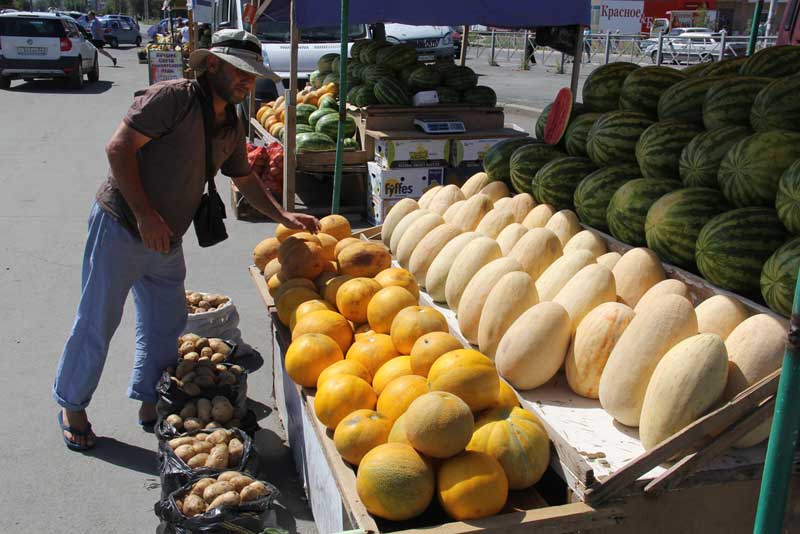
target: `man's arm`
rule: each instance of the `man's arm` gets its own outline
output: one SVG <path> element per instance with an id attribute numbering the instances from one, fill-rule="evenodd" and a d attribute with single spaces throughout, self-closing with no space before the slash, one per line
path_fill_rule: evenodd
<path id="1" fill-rule="evenodd" d="M 136 217 L 138 228 L 144 245 L 151 249 L 165 253 L 169 251 L 172 232 L 162 218 L 151 205 L 142 185 L 137 153 L 151 139 L 122 122 L 118 127 L 107 144 L 106 151 L 111 169 L 119 190 Z"/>
<path id="2" fill-rule="evenodd" d="M 312 233 L 318 232 L 320 227 L 317 219 L 310 215 L 285 211 L 273 195 L 262 187 L 255 173 L 251 172 L 248 176 L 232 178 L 233 182 L 252 206 L 265 215 L 289 228 L 296 229 L 305 229 Z"/>

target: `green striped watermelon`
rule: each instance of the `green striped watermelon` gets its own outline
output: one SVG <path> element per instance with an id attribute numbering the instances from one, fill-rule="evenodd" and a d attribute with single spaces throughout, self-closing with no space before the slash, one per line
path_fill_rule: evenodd
<path id="1" fill-rule="evenodd" d="M 573 198 L 575 209 L 581 221 L 596 228 L 607 230 L 607 207 L 613 195 L 622 185 L 631 180 L 641 177 L 640 171 L 637 165 L 629 163 L 601 168 L 586 176 L 576 187 Z"/>
<path id="2" fill-rule="evenodd" d="M 754 130 L 759 131 L 764 131 L 772 129 L 782 129 L 800 131 L 800 75 L 788 78 L 776 80 L 769 84 L 757 95 L 753 104 L 749 118 Z"/>
<path id="3" fill-rule="evenodd" d="M 319 99 L 318 104 L 318 108 L 323 109 L 332 109 L 338 111 L 339 107 L 336 97 L 330 94 L 325 94 Z"/>
<path id="4" fill-rule="evenodd" d="M 771 79 L 760 77 L 746 77 L 738 76 L 722 79 L 708 89 L 703 105 L 703 123 L 708 130 L 726 126 L 737 126 L 750 127 L 750 118 L 751 108 L 759 92 L 770 83 Z"/>
<path id="5" fill-rule="evenodd" d="M 314 132 L 315 130 L 313 127 L 307 124 L 297 124 L 296 127 L 296 135 L 298 134 Z"/>
<path id="6" fill-rule="evenodd" d="M 602 115 L 601 113 L 585 113 L 571 120 L 564 136 L 564 142 L 567 153 L 572 156 L 581 157 L 587 156 L 586 145 L 589 132 L 592 126 Z"/>
<path id="7" fill-rule="evenodd" d="M 679 161 L 683 148 L 696 136 L 703 130 L 698 126 L 681 122 L 676 120 L 665 120 L 654 124 L 644 131 L 636 145 L 636 158 L 644 178 L 660 178 L 679 179 Z"/>
<path id="8" fill-rule="evenodd" d="M 497 96 L 495 92 L 492 88 L 485 86 L 477 86 L 462 92 L 460 101 L 469 105 L 489 107 L 494 107 L 497 102 Z"/>
<path id="9" fill-rule="evenodd" d="M 588 158 L 578 157 L 563 157 L 550 161 L 542 166 L 536 174 L 532 182 L 532 195 L 537 202 L 550 204 L 559 210 L 574 209 L 573 198 L 576 187 L 585 177 L 597 169 L 596 165 Z"/>
<path id="10" fill-rule="evenodd" d="M 694 187 L 675 190 L 666 194 L 657 200 L 649 209 L 645 222 L 645 231 L 647 246 L 659 255 L 662 260 L 689 270 L 695 271 L 695 246 L 698 235 L 705 224 L 714 217 L 726 211 L 730 208 L 724 196 L 718 190 L 702 187 Z"/>
<path id="11" fill-rule="evenodd" d="M 681 71 L 691 78 L 702 77 L 705 73 L 714 63 L 698 63 L 693 65 L 688 66 Z"/>
<path id="12" fill-rule="evenodd" d="M 376 63 L 384 65 L 389 67 L 396 71 L 400 71 L 406 66 L 413 64 L 417 62 L 417 53 L 415 48 L 409 45 L 401 44 L 378 49 L 376 56 Z"/>
<path id="13" fill-rule="evenodd" d="M 623 111 L 604 113 L 592 126 L 587 137 L 586 151 L 589 157 L 599 166 L 606 166 L 627 161 L 634 162 L 636 158 L 635 151 L 636 144 L 641 134 L 654 122 L 645 115 L 640 113 Z"/>
<path id="14" fill-rule="evenodd" d="M 332 138 L 325 134 L 317 132 L 309 132 L 296 135 L 296 147 L 298 153 L 307 152 L 318 152 L 336 150 L 336 145 Z"/>
<path id="15" fill-rule="evenodd" d="M 324 134 L 333 139 L 337 138 L 339 119 L 339 115 L 336 113 L 325 115 L 318 120 L 315 127 L 316 132 Z M 356 123 L 352 116 L 346 116 L 344 137 L 352 137 L 356 131 Z"/>
<path id="16" fill-rule="evenodd" d="M 356 60 L 360 61 L 360 53 L 363 49 L 365 47 L 373 41 L 370 39 L 361 39 L 352 43 L 349 51 L 350 57 Z"/>
<path id="17" fill-rule="evenodd" d="M 411 64 L 404 67 L 398 74 L 399 79 L 405 84 L 410 86 L 410 82 L 409 79 L 411 74 L 416 70 L 424 65 L 424 64 L 417 62 Z"/>
<path id="18" fill-rule="evenodd" d="M 648 211 L 654 202 L 665 194 L 679 188 L 680 182 L 663 179 L 647 179 L 643 178 L 629 181 L 618 188 L 611 198 L 607 210 L 607 225 L 612 235 L 621 241 L 633 246 L 642 246 L 646 245 L 645 222 Z"/>
<path id="19" fill-rule="evenodd" d="M 356 84 L 351 87 L 348 90 L 345 100 L 346 102 L 351 103 L 358 93 L 363 86 L 360 84 Z"/>
<path id="20" fill-rule="evenodd" d="M 331 72 L 334 72 L 339 73 L 340 69 L 340 56 L 336 56 L 331 63 Z"/>
<path id="21" fill-rule="evenodd" d="M 343 139 L 342 143 L 345 150 L 358 150 L 359 147 L 358 142 L 355 138 L 351 137 L 350 137 Z"/>
<path id="22" fill-rule="evenodd" d="M 747 59 L 747 56 L 738 56 L 711 63 L 703 73 L 704 76 L 738 76 L 742 66 Z"/>
<path id="23" fill-rule="evenodd" d="M 767 259 L 761 271 L 760 282 L 761 293 L 768 306 L 774 311 L 788 317 L 791 313 L 796 284 L 800 267 L 800 236 L 788 241 L 776 250 L 774 254 Z"/>
<path id="24" fill-rule="evenodd" d="M 459 92 L 452 88 L 443 86 L 440 86 L 435 89 L 437 92 L 439 104 L 455 104 L 460 101 L 460 97 Z"/>
<path id="25" fill-rule="evenodd" d="M 774 130 L 755 134 L 738 142 L 730 149 L 721 162 L 717 177 L 720 189 L 732 205 L 736 207 L 763 206 L 774 207 L 779 180 L 782 174 L 795 160 L 800 159 L 800 133 L 783 130 Z"/>
<path id="26" fill-rule="evenodd" d="M 536 122 L 534 132 L 535 138 L 544 142 L 544 134 L 547 121 L 552 104 L 552 102 L 543 108 Z M 582 103 L 575 102 L 572 106 L 570 114 L 570 123 L 578 117 L 587 112 L 586 109 Z"/>
<path id="27" fill-rule="evenodd" d="M 498 142 L 494 145 L 486 152 L 482 161 L 483 169 L 492 181 L 503 181 L 511 185 L 509 165 L 511 156 L 516 149 L 522 146 L 530 144 L 541 144 L 541 142 L 531 137 L 517 137 Z"/>
<path id="28" fill-rule="evenodd" d="M 319 120 L 325 115 L 330 114 L 337 114 L 339 110 L 335 110 L 330 108 L 320 108 L 315 111 L 309 116 L 308 123 L 310 127 L 314 128 Z M 348 92 L 348 97 L 350 96 L 350 92 Z"/>
<path id="29" fill-rule="evenodd" d="M 407 82 L 411 89 L 415 92 L 434 89 L 442 83 L 442 74 L 432 66 L 428 65 L 423 65 L 416 68 L 408 77 Z"/>
<path id="30" fill-rule="evenodd" d="M 760 280 L 763 264 L 785 241 L 788 236 L 774 209 L 759 207 L 750 207 L 728 211 L 711 219 L 700 232 L 696 244 L 695 260 L 700 273 L 709 281 L 723 288 L 731 290 L 746 296 L 758 296 L 760 289 Z"/>
<path id="31" fill-rule="evenodd" d="M 741 127 L 731 126 L 715 129 L 698 135 L 688 143 L 681 153 L 679 161 L 679 174 L 684 185 L 688 187 L 707 187 L 718 188 L 717 176 L 720 164 L 723 158 L 732 146 L 752 133 L 749 129 Z"/>
<path id="32" fill-rule="evenodd" d="M 747 76 L 761 76 L 773 78 L 777 78 L 789 76 L 800 73 L 800 46 L 784 45 L 765 48 L 757 52 L 748 58 L 741 67 L 740 74 Z"/>
<path id="33" fill-rule="evenodd" d="M 659 120 L 674 119 L 689 123 L 703 125 L 703 105 L 706 94 L 711 87 L 715 85 L 717 81 L 726 79 L 722 77 L 703 77 L 699 78 L 691 78 L 677 83 L 665 90 L 659 100 L 658 109 Z"/>
<path id="34" fill-rule="evenodd" d="M 614 62 L 598 67 L 585 80 L 582 90 L 582 100 L 588 111 L 601 112 L 614 111 L 619 109 L 619 102 L 622 86 L 627 76 L 632 72 L 640 68 L 637 64 L 625 62 Z"/>
<path id="35" fill-rule="evenodd" d="M 620 110 L 644 113 L 654 119 L 658 118 L 658 102 L 662 93 L 674 84 L 686 79 L 687 75 L 683 72 L 673 68 L 662 66 L 648 66 L 633 71 L 626 77 L 621 89 L 619 101 Z"/>
<path id="36" fill-rule="evenodd" d="M 509 167 L 510 179 L 512 187 L 517 193 L 528 193 L 533 194 L 535 188 L 534 179 L 537 173 L 544 164 L 555 159 L 564 157 L 567 155 L 557 148 L 557 147 L 540 143 L 524 145 L 516 149 L 511 156 L 509 162 Z"/>
<path id="37" fill-rule="evenodd" d="M 323 80 L 325 75 L 320 73 L 317 69 L 309 74 L 309 82 L 313 87 L 317 89 L 321 88 L 323 84 Z"/>
<path id="38" fill-rule="evenodd" d="M 411 104 L 411 96 L 404 85 L 400 81 L 393 77 L 386 77 L 379 80 L 373 88 L 375 96 L 379 103 L 396 106 L 407 106 Z"/>
<path id="39" fill-rule="evenodd" d="M 358 83 L 364 80 L 362 77 L 365 66 L 359 60 L 352 59 L 348 61 L 347 67 L 347 71 L 348 83 Z"/>
<path id="40" fill-rule="evenodd" d="M 317 66 L 317 70 L 322 74 L 326 74 L 331 73 L 333 69 L 332 66 L 333 60 L 339 58 L 339 54 L 333 53 L 328 53 L 323 55 L 318 59 Z"/>
<path id="41" fill-rule="evenodd" d="M 385 41 L 373 41 L 360 50 L 359 58 L 362 63 L 367 64 L 375 64 L 377 59 L 377 54 L 380 49 L 392 46 L 391 44 Z"/>
<path id="42" fill-rule="evenodd" d="M 384 65 L 372 64 L 364 67 L 362 73 L 362 77 L 365 85 L 369 85 L 373 86 L 381 79 L 394 77 L 394 71 L 390 68 Z"/>
<path id="43" fill-rule="evenodd" d="M 446 69 L 442 76 L 443 84 L 459 91 L 465 91 L 477 85 L 478 77 L 476 73 L 471 68 L 464 66 L 454 66 L 454 67 Z"/>
<path id="44" fill-rule="evenodd" d="M 353 95 L 351 103 L 355 106 L 360 107 L 365 107 L 379 103 L 374 93 L 373 87 L 365 85 L 361 85 L 357 93 Z"/>
<path id="45" fill-rule="evenodd" d="M 339 83 L 339 75 L 338 71 L 336 72 L 331 72 L 326 75 L 325 76 L 323 80 L 323 85 L 326 85 L 330 83 Z"/>
<path id="46" fill-rule="evenodd" d="M 309 124 L 309 117 L 313 112 L 317 111 L 317 107 L 310 104 L 301 103 L 297 105 L 296 110 L 296 118 L 298 124 Z"/>
<path id="47" fill-rule="evenodd" d="M 779 182 L 775 205 L 779 218 L 786 228 L 793 234 L 800 234 L 800 159 L 788 167 L 784 173 L 783 173 Z"/>

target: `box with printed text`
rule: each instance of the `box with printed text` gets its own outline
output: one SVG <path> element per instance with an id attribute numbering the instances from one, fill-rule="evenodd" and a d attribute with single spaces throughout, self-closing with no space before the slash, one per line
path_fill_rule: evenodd
<path id="1" fill-rule="evenodd" d="M 385 199 L 371 194 L 368 204 L 367 211 L 367 223 L 375 226 L 383 224 L 386 216 L 394 205 L 400 202 L 404 198 Z M 415 198 L 416 201 L 419 198 Z"/>
<path id="2" fill-rule="evenodd" d="M 420 167 L 385 169 L 375 162 L 368 162 L 369 185 L 370 195 L 384 199 L 401 198 L 419 198 L 430 185 L 440 185 L 444 183 L 444 167 Z"/>
<path id="3" fill-rule="evenodd" d="M 376 139 L 375 144 L 375 161 L 386 168 L 399 167 L 429 167 L 446 165 L 450 155 L 450 139 Z"/>
<path id="4" fill-rule="evenodd" d="M 480 166 L 485 155 L 488 150 L 501 141 L 507 138 L 489 138 L 487 139 L 473 139 L 453 140 L 451 147 L 451 153 L 450 162 L 453 167 L 464 166 L 476 167 Z"/>

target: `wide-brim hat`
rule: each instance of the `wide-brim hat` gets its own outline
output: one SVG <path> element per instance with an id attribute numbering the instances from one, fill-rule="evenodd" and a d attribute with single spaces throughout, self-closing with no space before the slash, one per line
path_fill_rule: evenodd
<path id="1" fill-rule="evenodd" d="M 259 39 L 254 35 L 244 30 L 223 29 L 213 34 L 210 49 L 197 49 L 190 55 L 189 66 L 195 70 L 204 68 L 208 56 L 213 55 L 230 64 L 240 70 L 262 78 L 268 78 L 278 82 L 281 78 L 268 68 L 264 63 Z"/>

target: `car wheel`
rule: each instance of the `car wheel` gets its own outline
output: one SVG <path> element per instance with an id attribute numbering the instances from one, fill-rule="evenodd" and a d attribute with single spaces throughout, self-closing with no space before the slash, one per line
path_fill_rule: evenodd
<path id="1" fill-rule="evenodd" d="M 11 84 L 11 80 L 9 77 L 1 76 L 0 77 L 0 89 L 5 90 L 9 89 Z"/>
<path id="2" fill-rule="evenodd" d="M 141 46 L 142 40 L 143 39 L 139 36 L 137 36 L 134 43 L 136 47 L 137 47 Z"/>
<path id="3" fill-rule="evenodd" d="M 110 42 L 110 46 L 115 49 L 119 48 L 119 42 L 117 38 L 111 38 Z"/>
<path id="4" fill-rule="evenodd" d="M 653 64 L 657 63 L 658 57 L 658 53 L 657 51 L 653 51 L 650 55 L 650 58 Z"/>
<path id="5" fill-rule="evenodd" d="M 96 53 L 94 59 L 94 64 L 91 71 L 87 75 L 89 82 L 95 82 L 99 81 L 99 61 Z"/>
<path id="6" fill-rule="evenodd" d="M 81 89 L 83 86 L 83 77 L 84 75 L 82 66 L 82 62 L 79 58 L 77 65 L 75 69 L 71 74 L 69 78 L 70 87 L 74 89 Z"/>

